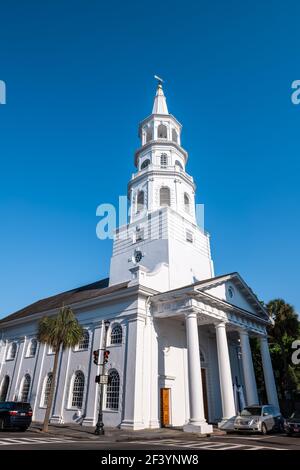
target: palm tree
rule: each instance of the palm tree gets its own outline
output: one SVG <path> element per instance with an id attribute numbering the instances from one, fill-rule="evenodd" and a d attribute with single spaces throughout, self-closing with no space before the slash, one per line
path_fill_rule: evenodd
<path id="1" fill-rule="evenodd" d="M 269 328 L 270 341 L 271 345 L 277 346 L 280 361 L 282 364 L 282 370 L 280 375 L 281 379 L 281 394 L 284 395 L 284 392 L 290 388 L 290 369 L 291 345 L 292 341 L 298 337 L 299 325 L 298 317 L 293 306 L 287 303 L 282 299 L 274 299 L 267 304 L 267 309 L 271 317 L 274 321 L 274 325 Z"/>
<path id="2" fill-rule="evenodd" d="M 52 317 L 44 317 L 40 320 L 38 330 L 38 339 L 40 342 L 49 346 L 53 349 L 55 354 L 52 374 L 52 378 L 44 421 L 42 431 L 47 433 L 51 409 L 52 411 L 53 400 L 56 382 L 56 378 L 58 366 L 59 352 L 67 348 L 74 347 L 78 344 L 83 337 L 83 330 L 70 307 L 63 306 L 59 311 L 57 315 Z"/>

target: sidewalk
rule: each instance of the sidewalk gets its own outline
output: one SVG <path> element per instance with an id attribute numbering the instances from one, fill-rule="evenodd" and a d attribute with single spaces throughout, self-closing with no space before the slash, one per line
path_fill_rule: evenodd
<path id="1" fill-rule="evenodd" d="M 76 424 L 50 424 L 47 435 L 54 435 L 58 437 L 64 437 L 88 440 L 97 440 L 101 439 L 103 441 L 124 442 L 136 440 L 146 440 L 169 439 L 179 438 L 188 439 L 207 437 L 199 434 L 183 432 L 182 428 L 169 428 L 149 429 L 133 431 L 134 430 L 126 430 L 115 428 L 111 428 L 105 427 L 105 436 L 96 436 L 94 433 L 96 427 L 83 426 Z M 42 423 L 33 422 L 29 429 L 30 432 L 42 433 Z M 223 431 L 220 431 L 215 425 L 213 435 L 222 435 L 227 434 Z"/>

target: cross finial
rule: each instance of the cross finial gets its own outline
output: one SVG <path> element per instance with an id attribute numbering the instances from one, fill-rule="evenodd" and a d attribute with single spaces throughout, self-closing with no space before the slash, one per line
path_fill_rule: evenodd
<path id="1" fill-rule="evenodd" d="M 162 86 L 162 83 L 165 81 L 163 79 L 156 75 L 154 75 L 154 77 L 158 82 L 158 86 Z"/>

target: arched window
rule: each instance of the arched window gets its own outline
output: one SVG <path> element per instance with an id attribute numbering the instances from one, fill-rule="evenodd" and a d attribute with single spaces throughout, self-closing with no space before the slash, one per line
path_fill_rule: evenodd
<path id="1" fill-rule="evenodd" d="M 146 130 L 146 143 L 152 140 L 153 136 L 152 130 L 151 127 L 147 127 Z"/>
<path id="2" fill-rule="evenodd" d="M 184 208 L 187 213 L 190 213 L 190 199 L 187 193 L 184 193 Z"/>
<path id="3" fill-rule="evenodd" d="M 177 132 L 173 127 L 172 132 L 172 141 L 176 143 L 178 142 L 178 136 Z"/>
<path id="4" fill-rule="evenodd" d="M 53 379 L 53 375 L 54 374 L 50 373 L 46 376 L 44 383 L 43 400 L 42 406 L 47 407 L 49 398 L 51 385 Z"/>
<path id="5" fill-rule="evenodd" d="M 79 371 L 78 370 L 75 374 L 74 378 L 72 394 L 72 407 L 75 407 L 81 409 L 83 404 L 83 396 L 84 392 L 85 378 L 83 372 Z"/>
<path id="6" fill-rule="evenodd" d="M 170 188 L 168 187 L 161 187 L 160 190 L 160 206 L 170 206 Z"/>
<path id="7" fill-rule="evenodd" d="M 119 400 L 120 380 L 119 375 L 117 371 L 115 370 L 111 370 L 108 375 L 108 381 L 106 397 L 106 407 L 107 409 L 118 410 L 119 406 Z"/>
<path id="8" fill-rule="evenodd" d="M 26 374 L 23 379 L 21 388 L 20 401 L 22 402 L 26 402 L 28 401 L 31 383 L 31 378 L 29 374 Z"/>
<path id="9" fill-rule="evenodd" d="M 151 160 L 147 159 L 146 160 L 145 159 L 141 165 L 141 170 L 142 170 L 146 168 L 150 165 L 150 161 Z"/>
<path id="10" fill-rule="evenodd" d="M 78 345 L 78 350 L 87 350 L 89 347 L 89 342 L 90 336 L 89 338 L 89 333 L 86 329 L 83 334 L 83 336 L 81 340 Z"/>
<path id="11" fill-rule="evenodd" d="M 161 154 L 160 160 L 160 164 L 162 168 L 166 168 L 168 163 L 168 160 L 167 155 L 168 154 L 165 153 Z"/>
<path id="12" fill-rule="evenodd" d="M 120 324 L 115 324 L 112 328 L 111 332 L 110 341 L 111 344 L 121 344 L 122 342 L 122 328 Z"/>
<path id="13" fill-rule="evenodd" d="M 142 211 L 144 208 L 144 191 L 140 190 L 139 192 L 138 190 L 137 201 L 137 212 Z"/>
<path id="14" fill-rule="evenodd" d="M 17 350 L 17 345 L 14 341 L 9 347 L 7 357 L 7 359 L 11 360 L 15 359 L 16 354 Z"/>
<path id="15" fill-rule="evenodd" d="M 182 171 L 183 169 L 183 167 L 180 161 L 178 160 L 175 161 L 175 166 L 178 166 Z"/>
<path id="16" fill-rule="evenodd" d="M 2 402 L 6 401 L 8 391 L 10 380 L 8 375 L 6 375 L 3 379 L 1 384 L 0 393 L 0 402 Z"/>
<path id="17" fill-rule="evenodd" d="M 161 139 L 167 139 L 167 127 L 165 125 L 161 124 L 158 127 L 157 131 L 158 133 L 158 138 Z"/>
<path id="18" fill-rule="evenodd" d="M 37 348 L 37 344 L 38 344 L 36 339 L 32 339 L 29 344 L 28 351 L 28 357 L 34 357 L 36 353 Z"/>

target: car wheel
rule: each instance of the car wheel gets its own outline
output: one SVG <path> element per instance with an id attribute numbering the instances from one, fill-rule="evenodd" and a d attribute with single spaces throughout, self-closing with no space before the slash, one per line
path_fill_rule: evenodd
<path id="1" fill-rule="evenodd" d="M 6 428 L 5 427 L 4 419 L 0 419 L 0 431 L 2 431 Z"/>
<path id="2" fill-rule="evenodd" d="M 261 433 L 264 435 L 268 434 L 267 433 L 267 428 L 265 424 L 266 423 L 262 423 L 261 429 Z"/>
<path id="3" fill-rule="evenodd" d="M 21 427 L 20 430 L 21 432 L 25 432 L 28 428 L 29 427 Z"/>

